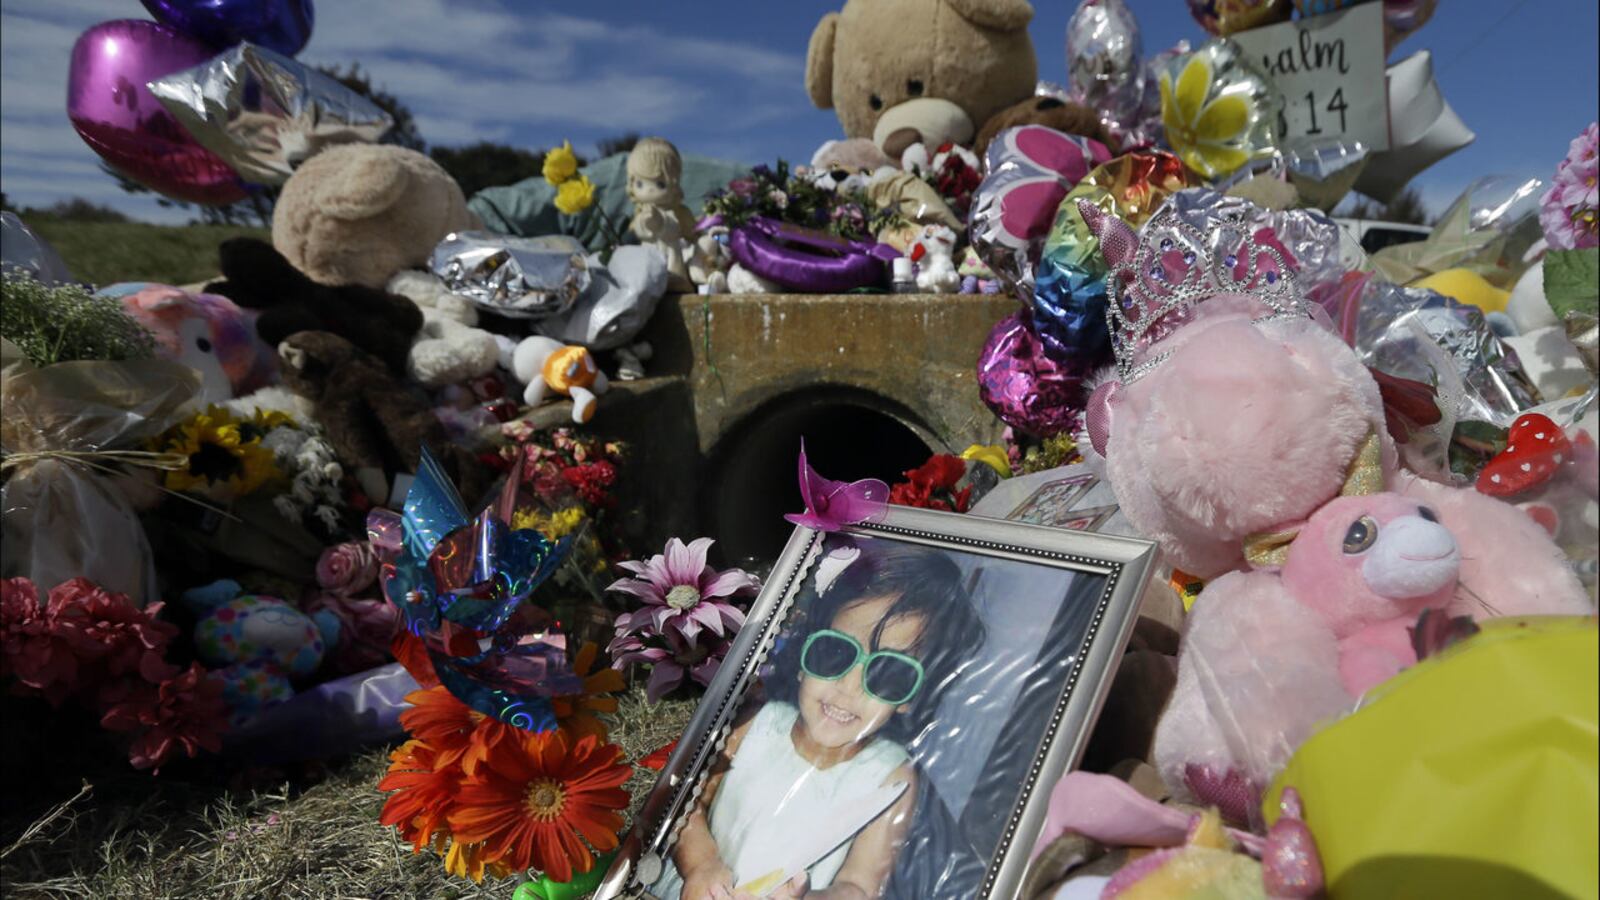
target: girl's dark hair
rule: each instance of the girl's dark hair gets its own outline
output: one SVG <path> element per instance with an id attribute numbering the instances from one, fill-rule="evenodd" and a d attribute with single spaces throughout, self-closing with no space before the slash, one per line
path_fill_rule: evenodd
<path id="1" fill-rule="evenodd" d="M 893 597 L 891 604 L 874 629 L 868 652 L 880 649 L 881 633 L 891 620 L 905 616 L 918 616 L 923 624 L 914 645 L 904 651 L 920 661 L 925 672 L 922 686 L 904 714 L 895 714 L 880 732 L 886 737 L 903 744 L 911 741 L 933 721 L 941 698 L 985 640 L 985 626 L 974 609 L 958 566 L 941 550 L 866 539 L 854 543 L 861 554 L 819 595 L 813 578 L 807 580 L 796 600 L 797 610 L 774 655 L 772 673 L 766 684 L 768 698 L 798 705 L 801 650 L 810 634 L 828 628 L 839 613 L 855 604 L 872 598 Z M 831 537 L 822 552 L 850 544 Z"/>

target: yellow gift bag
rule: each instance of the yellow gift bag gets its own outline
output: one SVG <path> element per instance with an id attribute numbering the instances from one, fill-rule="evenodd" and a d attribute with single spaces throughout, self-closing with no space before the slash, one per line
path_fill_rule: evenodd
<path id="1" fill-rule="evenodd" d="M 1293 785 L 1302 795 L 1306 820 L 1317 841 L 1331 898 L 1523 898 L 1600 896 L 1600 825 L 1597 718 L 1600 701 L 1600 634 L 1594 618 L 1490 619 L 1474 637 L 1410 669 L 1371 692 L 1359 710 L 1308 739 L 1275 780 L 1262 805 L 1268 821 L 1276 818 L 1281 789 Z"/>

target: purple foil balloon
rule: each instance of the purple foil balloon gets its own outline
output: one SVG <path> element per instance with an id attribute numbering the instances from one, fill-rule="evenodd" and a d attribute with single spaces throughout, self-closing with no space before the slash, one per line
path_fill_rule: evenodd
<path id="1" fill-rule="evenodd" d="M 1003 421 L 1015 428 L 1042 437 L 1076 430 L 1082 414 L 1084 373 L 1047 356 L 1024 311 L 1002 319 L 993 329 L 980 354 L 977 371 L 981 400 Z"/>
<path id="2" fill-rule="evenodd" d="M 142 0 L 144 6 L 158 21 L 191 35 L 218 51 L 245 41 L 293 57 L 305 47 L 311 35 L 314 19 L 312 0 Z"/>
<path id="3" fill-rule="evenodd" d="M 224 205 L 243 199 L 248 191 L 235 172 L 222 160 L 199 144 L 146 88 L 148 82 L 207 61 L 213 52 L 200 42 L 168 26 L 143 20 L 114 20 L 87 29 L 74 44 L 69 71 L 67 113 L 80 137 L 113 168 L 143 185 L 172 198 L 209 205 Z"/>

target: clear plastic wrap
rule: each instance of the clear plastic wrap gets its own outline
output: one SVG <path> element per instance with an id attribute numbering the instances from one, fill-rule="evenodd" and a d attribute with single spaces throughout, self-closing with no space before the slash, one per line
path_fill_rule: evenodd
<path id="1" fill-rule="evenodd" d="M 714 885 L 758 897 L 787 897 L 849 883 L 868 896 L 904 900 L 954 900 L 979 896 L 1039 748 L 1051 730 L 1051 713 L 1083 647 L 1104 578 L 998 557 L 861 536 L 826 536 L 811 564 L 790 616 L 758 672 L 759 685 L 746 694 L 730 735 L 649 892 L 663 900 L 703 896 Z"/>
<path id="2" fill-rule="evenodd" d="M 0 375 L 0 446 L 6 455 L 7 480 L 0 490 L 0 525 L 3 529 L 3 576 L 26 576 L 45 589 L 80 576 L 144 604 L 160 599 L 149 543 L 128 495 L 139 469 L 169 463 L 143 450 L 143 442 L 174 425 L 197 396 L 201 380 L 193 369 L 165 360 L 63 362 L 37 369 L 6 341 Z"/>

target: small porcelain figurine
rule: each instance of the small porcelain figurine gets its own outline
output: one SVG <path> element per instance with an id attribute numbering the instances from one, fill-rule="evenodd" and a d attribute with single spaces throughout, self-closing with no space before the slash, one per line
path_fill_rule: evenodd
<path id="1" fill-rule="evenodd" d="M 692 214 L 684 204 L 681 186 L 682 162 L 678 152 L 672 144 L 661 138 L 644 138 L 636 144 L 627 161 L 628 196 L 636 208 L 629 227 L 644 245 L 656 247 L 666 259 L 669 273 L 669 290 L 679 292 L 693 290 L 683 255 L 682 241 L 693 238 L 695 221 Z"/>

